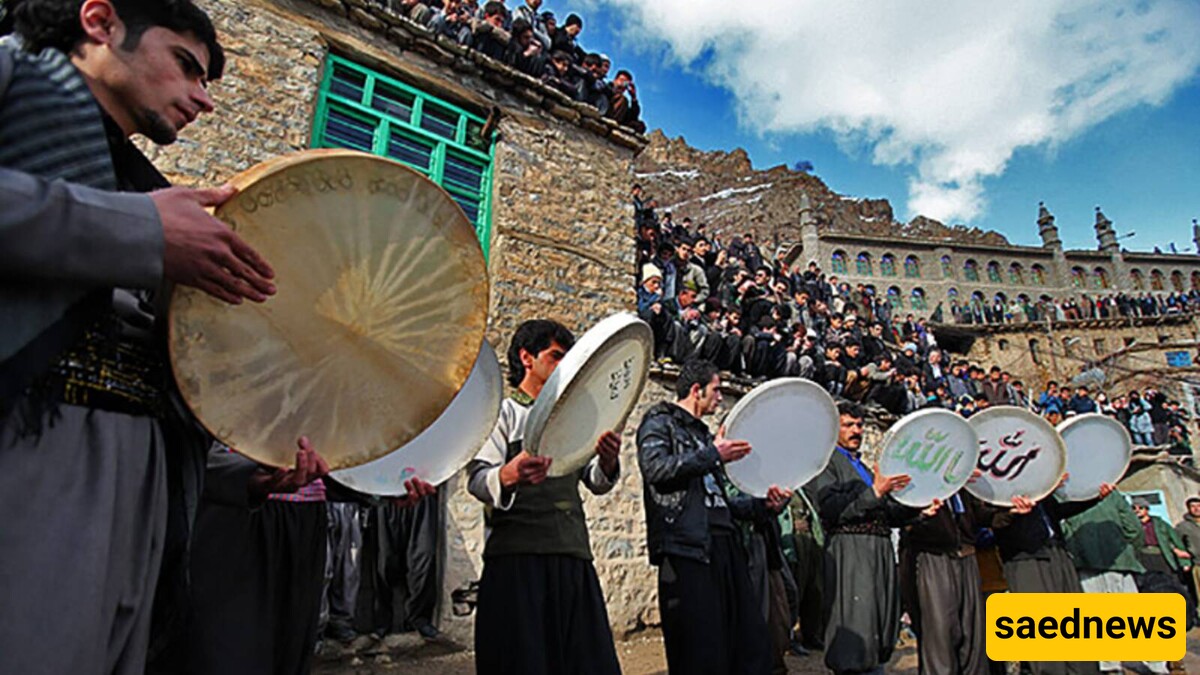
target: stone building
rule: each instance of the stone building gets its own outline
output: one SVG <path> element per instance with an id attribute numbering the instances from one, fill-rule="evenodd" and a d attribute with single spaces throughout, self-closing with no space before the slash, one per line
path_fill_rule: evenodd
<path id="1" fill-rule="evenodd" d="M 1186 291 L 1200 288 L 1200 256 L 1122 251 L 1112 222 L 1097 208 L 1095 215 L 1097 250 L 1064 250 L 1053 215 L 1041 204 L 1037 223 L 1043 246 L 994 245 L 952 238 L 930 239 L 908 236 L 887 237 L 843 232 L 820 227 L 802 200 L 800 219 L 801 247 L 791 253 L 800 262 L 816 260 L 824 271 L 856 286 L 859 282 L 886 296 L 897 311 L 926 317 L 942 302 L 948 322 L 950 304 L 967 305 L 973 300 L 990 305 L 999 300 L 1007 306 L 1012 299 L 1028 303 L 1047 298 L 1105 295 L 1123 291 L 1127 293 Z M 1196 249 L 1200 252 L 1200 228 L 1193 231 Z"/>

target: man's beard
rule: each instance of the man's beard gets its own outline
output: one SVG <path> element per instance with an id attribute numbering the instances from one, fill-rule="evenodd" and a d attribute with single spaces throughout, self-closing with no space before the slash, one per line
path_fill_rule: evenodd
<path id="1" fill-rule="evenodd" d="M 141 116 L 141 133 L 157 145 L 171 145 L 178 139 L 178 130 L 157 113 L 148 109 L 143 109 Z"/>

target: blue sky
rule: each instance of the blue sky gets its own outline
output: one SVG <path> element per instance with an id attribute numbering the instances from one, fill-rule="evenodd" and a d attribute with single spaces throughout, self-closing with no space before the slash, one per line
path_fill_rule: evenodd
<path id="1" fill-rule="evenodd" d="M 584 46 L 611 55 L 615 67 L 634 71 L 647 123 L 704 150 L 745 148 L 758 169 L 808 159 L 829 187 L 845 195 L 889 199 L 901 220 L 919 213 L 1002 232 L 1014 243 L 1039 244 L 1035 221 L 1039 199 L 1054 212 L 1067 247 L 1094 248 L 1094 207 L 1099 204 L 1120 233 L 1137 232 L 1122 243 L 1133 250 L 1191 246 L 1191 219 L 1200 215 L 1200 47 L 1200 0 L 1079 0 L 1063 3 L 1078 16 L 1048 0 L 1027 5 L 1014 1 L 1010 16 L 1000 16 L 933 8 L 938 14 L 911 18 L 941 36 L 935 44 L 923 44 L 928 35 L 907 30 L 884 2 L 844 2 L 842 15 L 826 18 L 820 3 L 774 0 L 755 5 L 718 0 L 589 0 L 545 6 L 563 17 L 572 10 L 585 17 Z M 921 43 L 932 54 L 913 56 L 896 50 Z M 697 10 L 682 20 L 673 4 Z M 954 97 L 928 95 L 928 91 L 955 91 Z M 868 46 L 843 47 L 860 36 Z"/>

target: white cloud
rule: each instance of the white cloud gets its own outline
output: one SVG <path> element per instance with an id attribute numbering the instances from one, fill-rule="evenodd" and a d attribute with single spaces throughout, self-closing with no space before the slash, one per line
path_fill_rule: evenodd
<path id="1" fill-rule="evenodd" d="M 985 209 L 983 180 L 1001 174 L 1016 148 L 1059 145 L 1107 118 L 1140 104 L 1161 104 L 1200 67 L 1200 4 L 1193 0 L 1008 0 L 1004 2 L 951 0 L 788 0 L 592 0 L 618 8 L 626 18 L 626 36 L 642 45 L 666 45 L 670 58 L 700 69 L 710 80 L 734 93 L 743 126 L 772 133 L 802 133 L 830 129 L 848 144 L 869 146 L 875 163 L 911 167 L 908 211 L 946 220 L 971 220 Z"/>

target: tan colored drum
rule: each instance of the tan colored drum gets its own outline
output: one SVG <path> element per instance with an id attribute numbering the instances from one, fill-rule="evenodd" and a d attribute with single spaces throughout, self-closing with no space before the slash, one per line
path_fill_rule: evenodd
<path id="1" fill-rule="evenodd" d="M 353 151 L 313 150 L 273 160 L 250 169 L 233 180 L 241 191 L 216 212 L 275 268 L 277 295 L 262 304 L 228 305 L 191 288 L 176 288 L 170 311 L 170 346 L 172 366 L 184 397 L 194 414 L 218 439 L 257 461 L 281 467 L 292 464 L 297 437 L 306 434 L 333 469 L 355 466 L 383 456 L 413 439 L 438 418 L 466 381 L 479 352 L 487 319 L 488 285 L 485 261 L 472 226 L 449 194 L 417 172 L 393 161 Z"/>

